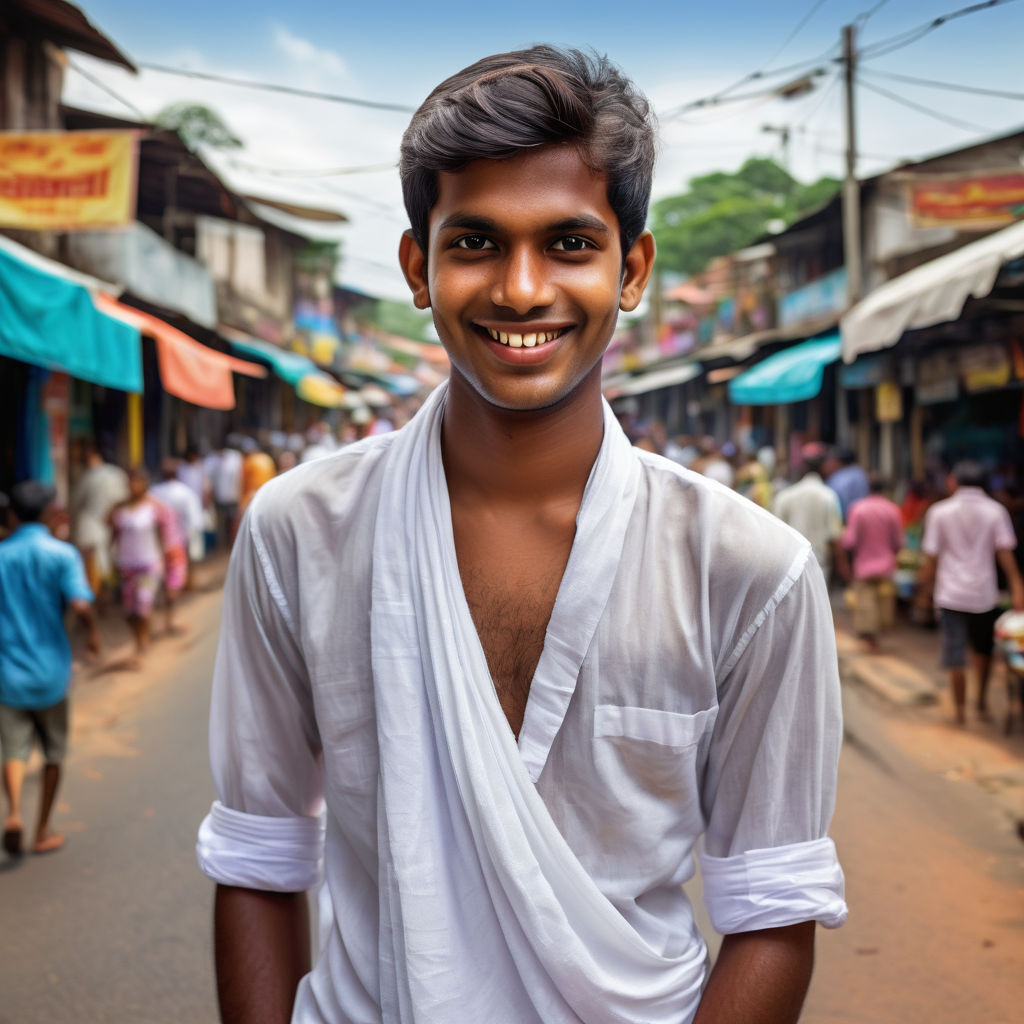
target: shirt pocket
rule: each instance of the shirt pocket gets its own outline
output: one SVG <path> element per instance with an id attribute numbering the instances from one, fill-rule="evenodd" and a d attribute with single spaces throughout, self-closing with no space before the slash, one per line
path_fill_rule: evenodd
<path id="1" fill-rule="evenodd" d="M 706 709 L 694 714 L 685 714 L 648 708 L 610 705 L 599 705 L 595 708 L 594 721 L 594 738 L 630 740 L 676 750 L 683 750 L 696 746 L 711 727 L 717 712 L 717 708 Z"/>

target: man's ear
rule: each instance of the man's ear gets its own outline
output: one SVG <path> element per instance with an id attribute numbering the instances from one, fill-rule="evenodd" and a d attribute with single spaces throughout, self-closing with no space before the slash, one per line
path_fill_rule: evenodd
<path id="1" fill-rule="evenodd" d="M 426 258 L 412 234 L 411 230 L 406 230 L 401 236 L 399 248 L 399 261 L 404 275 L 412 293 L 414 305 L 419 309 L 429 309 L 431 304 L 427 279 Z"/>
<path id="2" fill-rule="evenodd" d="M 625 312 L 632 312 L 639 304 L 652 272 L 656 253 L 655 241 L 651 232 L 645 230 L 640 236 L 626 255 L 624 262 L 623 284 L 620 294 L 619 309 Z"/>

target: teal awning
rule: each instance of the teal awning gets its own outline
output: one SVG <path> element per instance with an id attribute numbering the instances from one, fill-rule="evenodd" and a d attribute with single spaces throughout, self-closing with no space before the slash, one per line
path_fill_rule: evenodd
<path id="1" fill-rule="evenodd" d="M 841 341 L 838 333 L 826 337 L 803 342 L 771 355 L 728 383 L 730 400 L 737 405 L 755 405 L 786 404 L 811 399 L 821 391 L 824 367 L 838 360 L 841 350 Z"/>
<path id="2" fill-rule="evenodd" d="M 234 350 L 244 355 L 261 359 L 269 364 L 274 373 L 283 380 L 294 386 L 303 378 L 310 374 L 315 374 L 319 372 L 313 361 L 304 355 L 283 349 L 276 345 L 253 338 L 237 339 L 232 331 L 228 341 Z M 228 335 L 226 328 L 222 333 Z"/>
<path id="3" fill-rule="evenodd" d="M 0 353 L 20 361 L 67 373 L 74 377 L 107 387 L 130 392 L 141 392 L 143 388 L 141 345 L 138 330 L 100 312 L 94 305 L 89 291 L 84 285 L 41 268 L 47 262 L 38 257 L 24 260 L 17 258 L 13 244 L 0 247 Z"/>

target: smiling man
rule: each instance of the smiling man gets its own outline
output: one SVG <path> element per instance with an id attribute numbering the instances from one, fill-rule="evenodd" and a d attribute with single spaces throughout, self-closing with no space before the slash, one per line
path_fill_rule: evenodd
<path id="1" fill-rule="evenodd" d="M 544 47 L 486 58 L 440 85 L 417 112 L 403 140 L 401 170 L 410 226 L 399 255 L 417 306 L 430 309 L 452 364 L 451 376 L 405 429 L 349 447 L 265 485 L 249 509 L 232 556 L 214 690 L 210 745 L 219 798 L 200 830 L 199 861 L 217 885 L 216 954 L 222 1014 L 226 1021 L 657 1024 L 796 1021 L 811 973 L 815 922 L 835 927 L 845 919 L 842 876 L 828 832 L 841 731 L 834 638 L 822 577 L 805 539 L 727 489 L 629 445 L 600 394 L 601 359 L 621 310 L 636 309 L 653 266 L 654 242 L 644 230 L 655 144 L 647 103 L 607 60 Z M 695 843 L 703 835 L 704 900 L 725 941 L 712 973 L 683 885 L 693 876 Z M 321 881 L 319 951 L 311 963 L 305 892 Z"/>

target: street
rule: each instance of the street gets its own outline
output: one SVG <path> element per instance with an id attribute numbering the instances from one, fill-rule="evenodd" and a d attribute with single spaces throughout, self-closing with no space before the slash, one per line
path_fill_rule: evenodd
<path id="1" fill-rule="evenodd" d="M 181 610 L 186 636 L 158 639 L 143 673 L 121 671 L 116 647 L 106 652 L 107 670 L 81 669 L 75 693 L 73 746 L 55 825 L 69 835 L 68 847 L 57 855 L 0 863 L 0 902 L 5 926 L 0 944 L 0 1024 L 62 1024 L 67 1023 L 216 1021 L 210 938 L 211 887 L 194 865 L 195 828 L 213 798 L 205 748 L 208 687 L 219 622 L 219 589 L 194 593 Z M 871 1024 L 1012 1024 L 1022 1019 L 1024 976 L 1020 969 L 1024 935 L 1024 848 L 1003 805 L 974 778 L 1020 764 L 1021 731 L 1005 740 L 996 727 L 973 727 L 965 734 L 944 725 L 944 706 L 897 708 L 860 684 L 845 682 L 846 740 L 840 771 L 839 804 L 832 831 L 846 872 L 850 919 L 838 932 L 819 931 L 817 968 L 802 1021 Z M 116 643 L 125 638 L 113 614 L 104 627 Z M 30 814 L 36 797 L 37 773 L 32 773 L 26 796 Z"/>

